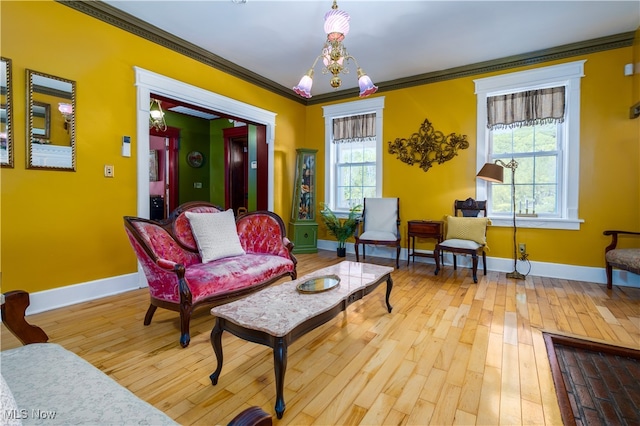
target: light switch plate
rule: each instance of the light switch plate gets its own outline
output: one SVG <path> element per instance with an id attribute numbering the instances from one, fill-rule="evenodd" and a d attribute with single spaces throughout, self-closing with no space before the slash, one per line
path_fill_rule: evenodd
<path id="1" fill-rule="evenodd" d="M 113 178 L 114 176 L 114 166 L 112 165 L 105 165 L 104 168 L 104 176 Z"/>

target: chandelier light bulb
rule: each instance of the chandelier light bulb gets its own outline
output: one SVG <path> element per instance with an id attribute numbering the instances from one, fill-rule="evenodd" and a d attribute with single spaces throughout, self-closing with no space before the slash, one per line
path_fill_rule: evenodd
<path id="1" fill-rule="evenodd" d="M 165 115 L 162 109 L 160 101 L 152 98 L 151 100 L 149 113 L 150 115 L 149 121 L 150 119 L 149 127 L 154 128 L 159 131 L 165 131 L 167 128 L 166 122 L 164 116 Z"/>

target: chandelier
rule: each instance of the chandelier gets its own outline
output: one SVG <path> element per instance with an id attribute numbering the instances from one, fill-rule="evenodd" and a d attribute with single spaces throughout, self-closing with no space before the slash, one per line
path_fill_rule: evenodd
<path id="1" fill-rule="evenodd" d="M 293 87 L 294 92 L 305 98 L 311 98 L 311 88 L 313 81 L 314 67 L 321 58 L 324 65 L 323 74 L 332 73 L 330 81 L 331 86 L 336 89 L 342 84 L 340 73 L 347 73 L 350 71 L 345 66 L 349 60 L 353 60 L 357 68 L 357 74 L 360 90 L 359 97 L 366 97 L 376 92 L 378 88 L 359 66 L 355 58 L 349 54 L 342 42 L 349 31 L 349 25 L 350 15 L 344 11 L 338 9 L 337 0 L 333 0 L 332 10 L 325 14 L 324 30 L 327 35 L 321 54 L 316 58 L 312 66 L 309 70 L 302 78 L 297 86 Z"/>
<path id="2" fill-rule="evenodd" d="M 158 131 L 165 131 L 167 128 L 166 122 L 164 117 L 164 113 L 161 106 L 161 101 L 151 98 L 150 109 L 150 114 L 149 129 L 154 128 Z"/>

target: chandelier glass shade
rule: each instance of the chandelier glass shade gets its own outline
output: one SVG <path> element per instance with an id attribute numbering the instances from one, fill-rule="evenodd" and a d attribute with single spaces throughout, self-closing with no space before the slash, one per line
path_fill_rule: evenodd
<path id="1" fill-rule="evenodd" d="M 154 128 L 158 131 L 165 131 L 167 128 L 166 122 L 164 117 L 164 113 L 161 106 L 161 101 L 151 98 L 149 124 L 149 129 Z"/>
<path id="2" fill-rule="evenodd" d="M 334 0 L 333 5 L 331 10 L 325 14 L 324 30 L 327 36 L 320 55 L 317 56 L 312 66 L 309 70 L 302 78 L 297 86 L 293 87 L 294 92 L 305 98 L 311 98 L 311 88 L 313 83 L 314 67 L 321 58 L 324 66 L 322 70 L 323 74 L 333 74 L 330 80 L 330 84 L 335 90 L 341 86 L 342 81 L 339 75 L 348 73 L 350 71 L 346 66 L 349 60 L 353 60 L 356 65 L 360 91 L 359 96 L 364 97 L 368 96 L 376 92 L 378 88 L 359 66 L 355 58 L 349 54 L 342 42 L 349 31 L 350 27 L 349 23 L 350 17 L 347 12 L 338 9 L 336 0 Z"/>
<path id="3" fill-rule="evenodd" d="M 64 126 L 65 131 L 66 129 L 68 134 L 69 132 L 69 126 L 73 118 L 73 105 L 68 103 L 59 103 L 58 106 L 58 110 L 61 114 L 63 118 L 64 122 L 63 126 Z"/>
<path id="4" fill-rule="evenodd" d="M 62 115 L 65 122 L 66 123 L 70 123 L 73 115 L 73 107 L 71 104 L 67 103 L 59 103 L 58 109 L 59 111 Z"/>

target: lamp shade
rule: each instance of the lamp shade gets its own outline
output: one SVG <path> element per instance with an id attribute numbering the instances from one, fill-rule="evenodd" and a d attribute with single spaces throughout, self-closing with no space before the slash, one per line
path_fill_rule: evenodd
<path id="1" fill-rule="evenodd" d="M 73 113 L 73 107 L 71 104 L 67 103 L 59 103 L 59 107 L 58 108 L 61 114 L 62 113 L 64 115 L 69 115 Z"/>
<path id="2" fill-rule="evenodd" d="M 304 75 L 297 86 L 293 87 L 294 92 L 301 96 L 305 98 L 311 98 L 311 89 L 313 82 L 312 78 L 313 70 L 311 70 L 305 75 Z"/>
<path id="3" fill-rule="evenodd" d="M 360 91 L 359 96 L 362 97 L 366 97 L 376 92 L 378 88 L 367 75 L 363 73 L 358 79 Z"/>
<path id="4" fill-rule="evenodd" d="M 347 12 L 337 9 L 333 9 L 325 14 L 324 30 L 327 35 L 329 41 L 342 41 L 349 31 L 350 27 L 349 23 L 350 17 Z"/>
<path id="5" fill-rule="evenodd" d="M 492 182 L 504 183 L 504 168 L 498 164 L 492 163 L 485 163 L 485 164 L 477 175 L 478 178 Z"/>

